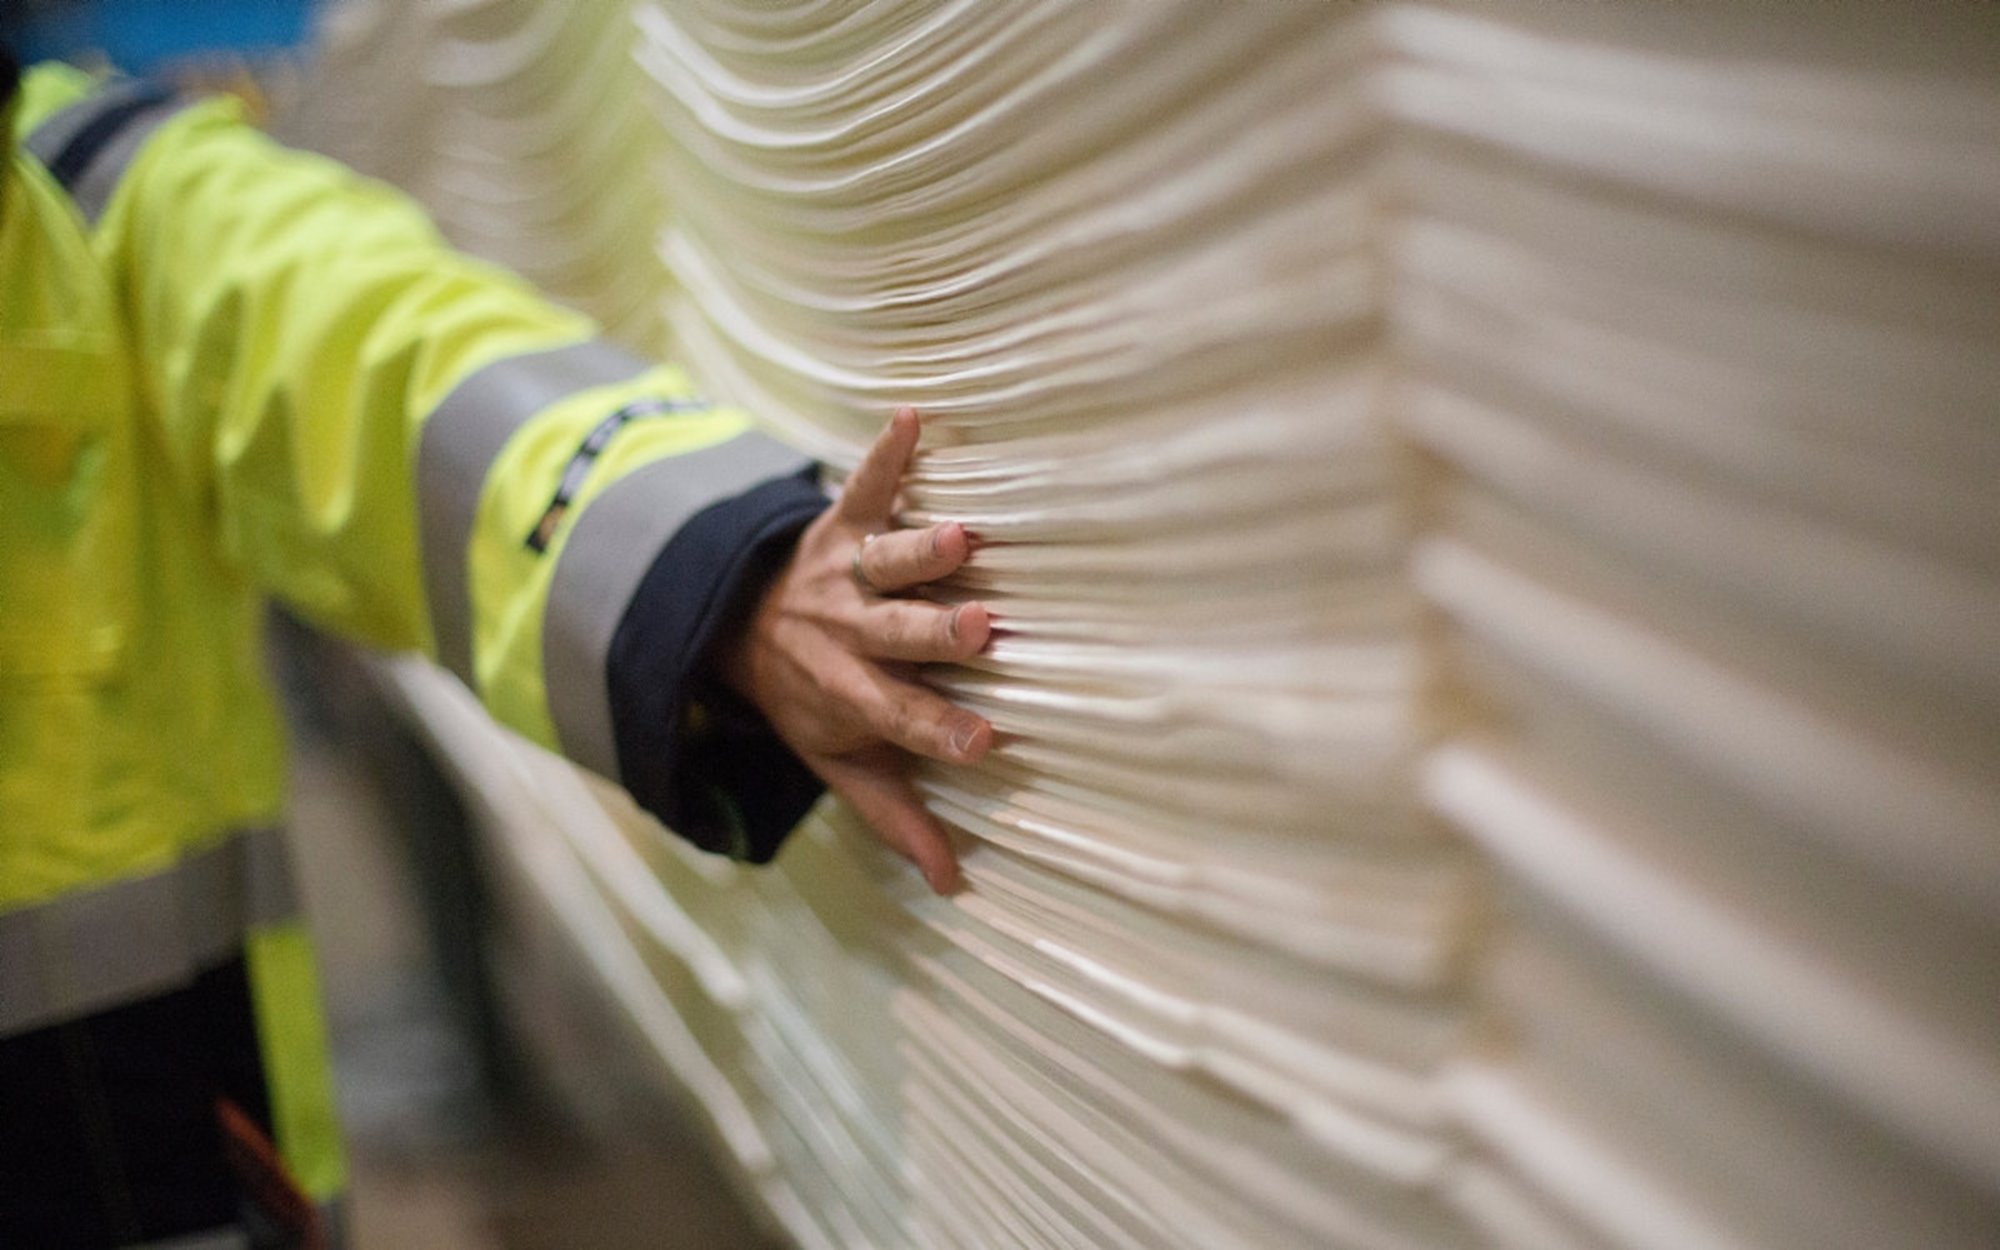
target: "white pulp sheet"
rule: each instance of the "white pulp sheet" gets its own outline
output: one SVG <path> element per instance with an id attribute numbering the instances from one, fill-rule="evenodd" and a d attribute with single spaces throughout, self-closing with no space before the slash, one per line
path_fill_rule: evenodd
<path id="1" fill-rule="evenodd" d="M 446 678 L 399 664 L 392 680 L 490 811 L 498 840 L 676 1082 L 692 1090 L 773 1216 L 805 1247 L 1507 1247 L 1513 1250 L 1990 1250 L 2000 1239 L 2000 27 L 1977 13 L 1788 4 L 1218 5 L 1198 0 L 583 0 L 347 1 L 329 17 L 324 71 L 289 123 L 294 135 L 412 188 L 459 243 L 517 268 L 838 468 L 905 402 L 928 420 L 903 519 L 961 518 L 985 543 L 938 597 L 990 603 L 1003 629 L 987 656 L 928 676 L 1002 732 L 982 766 L 918 770 L 931 807 L 961 835 L 968 887 L 939 901 L 835 805 L 809 819 L 775 871 L 745 871 L 687 851 L 608 792 L 495 732 Z"/>

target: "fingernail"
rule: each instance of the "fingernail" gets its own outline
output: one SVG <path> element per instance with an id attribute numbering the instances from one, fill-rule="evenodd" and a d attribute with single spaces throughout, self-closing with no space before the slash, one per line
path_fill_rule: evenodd
<path id="1" fill-rule="evenodd" d="M 969 719 L 961 721 L 952 733 L 951 744 L 956 753 L 963 755 L 970 751 L 979 729 L 979 722 Z"/>
<path id="2" fill-rule="evenodd" d="M 961 634 L 961 619 L 966 607 L 962 604 L 952 610 L 948 618 L 948 633 L 951 641 L 956 642 L 960 640 Z"/>

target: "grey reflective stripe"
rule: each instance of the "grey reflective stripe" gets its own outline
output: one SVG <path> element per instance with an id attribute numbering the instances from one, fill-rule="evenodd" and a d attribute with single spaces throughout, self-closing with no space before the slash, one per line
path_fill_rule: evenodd
<path id="1" fill-rule="evenodd" d="M 157 873 L 106 884 L 0 915 L 0 1038 L 156 995 L 186 984 L 196 973 L 220 963 L 240 947 L 248 929 L 285 921 L 300 914 L 283 834 L 274 828 L 241 833 Z"/>
<path id="2" fill-rule="evenodd" d="M 320 1202 L 317 1207 L 321 1218 L 322 1250 L 347 1250 L 350 1244 L 346 1197 L 342 1195 Z"/>
<path id="3" fill-rule="evenodd" d="M 608 486 L 576 519 L 552 579 L 543 625 L 544 680 L 550 714 L 565 755 L 605 777 L 619 779 L 605 668 L 611 641 L 625 609 L 658 553 L 681 526 L 701 510 L 772 478 L 800 471 L 810 462 L 790 447 L 750 432 L 706 449 L 651 462 Z"/>
<path id="4" fill-rule="evenodd" d="M 468 557 L 479 501 L 489 469 L 515 431 L 550 405 L 583 389 L 626 381 L 650 368 L 650 363 L 621 347 L 599 339 L 505 358 L 478 369 L 459 382 L 427 419 L 421 435 L 416 472 L 420 540 L 425 586 L 439 662 L 476 688 L 472 667 L 472 624 Z"/>
<path id="5" fill-rule="evenodd" d="M 94 226 L 100 219 L 123 176 L 138 151 L 158 127 L 192 101 L 168 98 L 133 114 L 103 143 L 69 184 L 69 193 L 83 219 Z M 68 145 L 97 119 L 130 104 L 157 86 L 139 82 L 121 82 L 55 113 L 35 129 L 24 142 L 24 147 L 46 166 L 56 161 Z"/>
<path id="6" fill-rule="evenodd" d="M 76 103 L 66 106 L 42 121 L 24 140 L 21 146 L 45 166 L 51 164 L 59 153 L 94 120 L 156 89 L 155 85 L 139 80 L 121 80 Z"/>

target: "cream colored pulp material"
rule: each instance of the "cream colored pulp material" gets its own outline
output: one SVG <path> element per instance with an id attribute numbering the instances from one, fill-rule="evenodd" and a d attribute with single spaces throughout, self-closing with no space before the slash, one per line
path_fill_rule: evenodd
<path id="1" fill-rule="evenodd" d="M 904 401 L 929 417 L 906 520 L 961 517 L 989 543 L 946 594 L 990 602 L 1006 630 L 986 658 L 932 677 L 1004 732 L 988 764 L 923 774 L 934 809 L 964 833 L 969 890 L 940 902 L 833 809 L 810 821 L 777 871 L 747 872 L 695 856 L 551 760 L 506 748 L 447 682 L 402 665 L 397 682 L 496 813 L 495 828 L 675 1077 L 694 1088 L 773 1213 L 802 1245 L 866 1247 L 1991 1247 L 2000 1236 L 2000 216 L 2000 103 L 1992 29 L 1939 14 L 1852 28 L 1784 6 L 1471 8 L 1099 3 L 373 3 L 334 12 L 325 79 L 300 134 L 416 189 L 459 242 L 515 265 L 838 466 Z"/>

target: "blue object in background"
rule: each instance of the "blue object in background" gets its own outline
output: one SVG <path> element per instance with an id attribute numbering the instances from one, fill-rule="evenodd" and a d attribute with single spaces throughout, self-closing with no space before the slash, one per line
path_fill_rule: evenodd
<path id="1" fill-rule="evenodd" d="M 6 23 L 16 51 L 25 64 L 47 59 L 75 60 L 99 54 L 124 71 L 143 76 L 162 65 L 213 52 L 226 52 L 252 59 L 302 46 L 310 37 L 317 0 L 46 0 L 25 5 L 27 14 L 14 16 Z M 11 9 L 19 0 L 0 0 Z"/>

